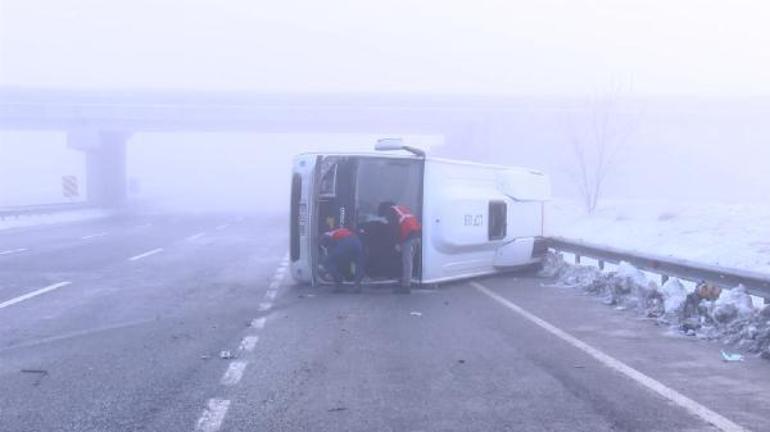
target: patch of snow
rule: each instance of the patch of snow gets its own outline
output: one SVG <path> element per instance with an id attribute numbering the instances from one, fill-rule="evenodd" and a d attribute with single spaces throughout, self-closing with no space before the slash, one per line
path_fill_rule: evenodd
<path id="1" fill-rule="evenodd" d="M 677 278 L 671 278 L 661 287 L 661 291 L 664 301 L 664 310 L 666 314 L 673 315 L 677 315 L 681 314 L 688 294 L 688 292 L 682 283 Z"/>
<path id="2" fill-rule="evenodd" d="M 763 203 L 742 204 L 710 202 L 706 203 L 680 202 L 657 200 L 603 200 L 593 214 L 588 214 L 577 202 L 565 200 L 554 200 L 548 204 L 546 212 L 546 234 L 611 246 L 617 248 L 679 258 L 704 263 L 770 274 L 770 205 Z"/>

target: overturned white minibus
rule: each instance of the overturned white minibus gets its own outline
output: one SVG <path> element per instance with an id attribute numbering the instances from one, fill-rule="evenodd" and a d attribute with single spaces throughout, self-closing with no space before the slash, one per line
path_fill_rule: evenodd
<path id="1" fill-rule="evenodd" d="M 398 141 L 380 140 L 378 150 L 406 149 L 412 152 L 355 154 L 307 153 L 296 156 L 293 162 L 290 219 L 290 244 L 291 274 L 297 282 L 317 284 L 322 282 L 318 270 L 324 254 L 320 239 L 324 232 L 341 226 L 360 232 L 366 253 L 365 282 L 394 281 L 401 276 L 401 260 L 386 221 L 377 215 L 378 204 L 390 201 L 409 208 L 418 216 L 422 226 L 420 251 L 416 254 L 413 277 L 414 283 L 431 284 L 494 273 L 539 264 L 547 249 L 543 240 L 544 202 L 551 196 L 548 176 L 534 170 L 426 157 L 421 151 L 400 145 Z"/>

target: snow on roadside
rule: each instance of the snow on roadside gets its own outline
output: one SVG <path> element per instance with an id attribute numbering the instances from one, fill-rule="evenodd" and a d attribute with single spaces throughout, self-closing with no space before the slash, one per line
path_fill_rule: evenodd
<path id="1" fill-rule="evenodd" d="M 567 264 L 561 254 L 550 252 L 546 257 L 541 276 L 555 279 L 549 286 L 578 289 L 603 298 L 605 304 L 614 306 L 618 309 L 628 309 L 646 317 L 654 319 L 661 325 L 665 325 L 688 336 L 711 340 L 718 340 L 745 351 L 757 354 L 766 359 L 770 359 L 770 307 L 759 309 L 754 307 L 751 299 L 743 286 L 720 290 L 706 289 L 690 292 L 675 278 L 669 279 L 661 288 L 656 282 L 648 280 L 644 273 L 627 263 L 622 263 L 614 271 L 602 271 L 592 266 Z"/>
<path id="2" fill-rule="evenodd" d="M 576 201 L 556 200 L 549 203 L 546 216 L 547 234 L 630 250 L 665 256 L 672 256 L 693 261 L 770 274 L 770 204 L 759 204 L 691 203 L 682 202 L 633 200 L 607 200 L 590 216 Z"/>
<path id="3" fill-rule="evenodd" d="M 47 214 L 40 214 L 26 215 L 15 218 L 11 217 L 4 220 L 0 220 L 0 231 L 8 229 L 30 227 L 35 226 L 84 221 L 102 218 L 109 216 L 110 212 L 106 210 L 98 209 L 83 210 L 65 211 Z"/>

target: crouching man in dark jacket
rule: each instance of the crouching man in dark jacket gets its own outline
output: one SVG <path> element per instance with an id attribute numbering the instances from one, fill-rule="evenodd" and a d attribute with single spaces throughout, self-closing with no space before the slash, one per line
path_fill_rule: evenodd
<path id="1" fill-rule="evenodd" d="M 354 293 L 361 293 L 361 284 L 364 274 L 364 267 L 365 263 L 363 246 L 359 237 L 347 228 L 339 228 L 325 233 L 321 239 L 321 243 L 327 250 L 327 254 L 322 267 L 328 272 L 336 284 L 334 292 L 341 292 L 343 287 L 343 271 L 350 269 L 352 264 L 354 267 Z"/>

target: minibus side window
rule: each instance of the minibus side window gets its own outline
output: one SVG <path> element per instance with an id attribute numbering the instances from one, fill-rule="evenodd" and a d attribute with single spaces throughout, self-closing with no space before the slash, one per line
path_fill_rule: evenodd
<path id="1" fill-rule="evenodd" d="M 489 206 L 488 229 L 488 237 L 490 241 L 495 240 L 500 240 L 505 238 L 507 234 L 507 204 L 503 201 L 490 201 Z"/>

